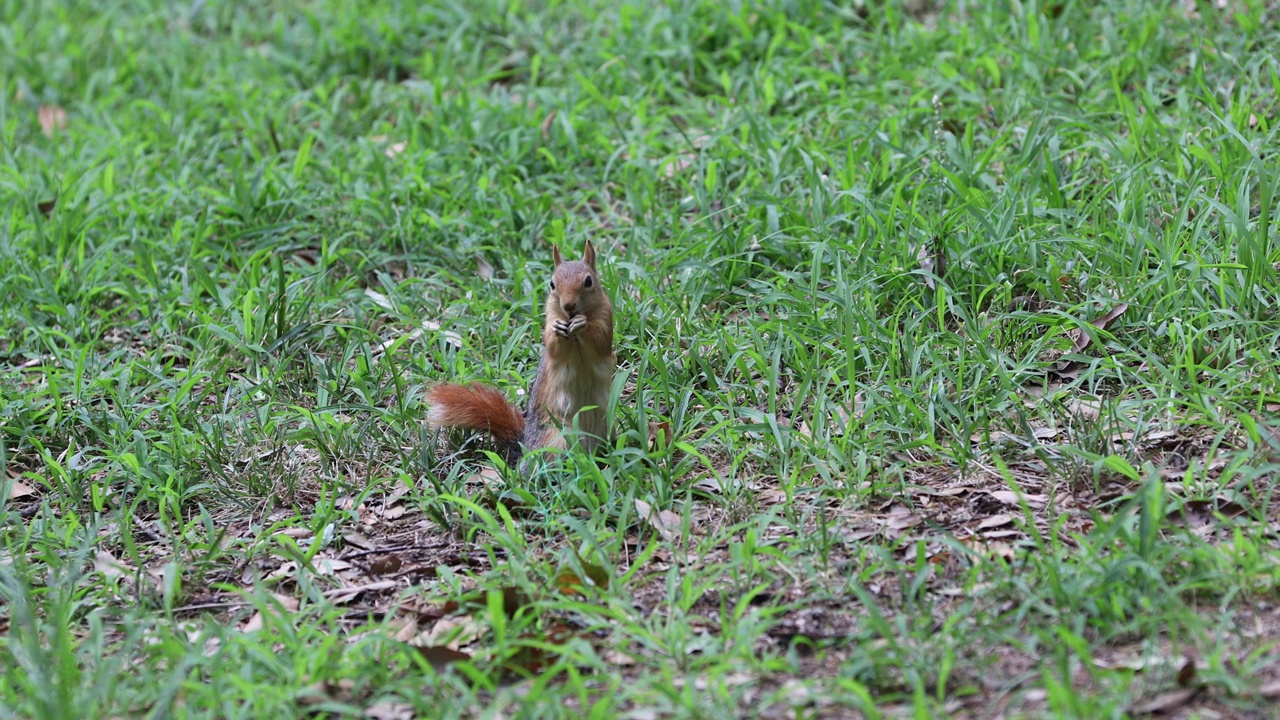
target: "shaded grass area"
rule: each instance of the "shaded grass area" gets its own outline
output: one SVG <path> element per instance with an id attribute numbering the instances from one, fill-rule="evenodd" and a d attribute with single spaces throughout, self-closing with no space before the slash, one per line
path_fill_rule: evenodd
<path id="1" fill-rule="evenodd" d="M 574 716 L 1118 716 L 1156 707 L 1246 717 L 1263 715 L 1279 695 L 1275 473 L 1280 464 L 1277 306 L 1275 9 L 1266 3 L 1014 3 L 980 7 L 968 2 L 538 3 L 0 2 L 0 443 L 7 493 L 0 560 L 0 663 L 0 713 L 18 718 L 116 715 L 466 717 L 491 713 Z M 602 250 L 602 276 L 617 309 L 616 443 L 596 462 L 578 456 L 524 478 L 496 470 L 481 448 L 427 431 L 421 390 L 438 379 L 485 380 L 517 397 L 533 374 L 551 244 L 577 249 L 589 237 Z"/>

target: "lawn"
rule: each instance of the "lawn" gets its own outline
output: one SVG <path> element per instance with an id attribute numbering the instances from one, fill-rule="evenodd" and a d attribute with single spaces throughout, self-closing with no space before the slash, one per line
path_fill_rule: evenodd
<path id="1" fill-rule="evenodd" d="M 1273 717 L 1280 699 L 1280 318 L 1277 236 L 1280 6 L 1261 0 L 1027 0 L 458 1 L 0 0 L 0 717 L 24 718 L 989 717 Z M 483 441 L 427 428 L 424 390 L 436 381 L 487 381 L 521 403 L 537 364 L 552 245 L 576 257 L 590 238 L 615 307 L 614 439 L 595 459 L 573 452 L 523 473 L 502 466 Z"/>

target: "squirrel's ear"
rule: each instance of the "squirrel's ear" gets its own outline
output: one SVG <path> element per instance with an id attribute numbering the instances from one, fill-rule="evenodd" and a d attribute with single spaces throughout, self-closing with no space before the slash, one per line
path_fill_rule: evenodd
<path id="1" fill-rule="evenodd" d="M 553 245 L 553 266 L 558 268 L 563 262 L 557 245 Z"/>
<path id="2" fill-rule="evenodd" d="M 595 270 L 596 264 L 596 252 L 590 240 L 587 239 L 584 252 L 583 262 Z"/>

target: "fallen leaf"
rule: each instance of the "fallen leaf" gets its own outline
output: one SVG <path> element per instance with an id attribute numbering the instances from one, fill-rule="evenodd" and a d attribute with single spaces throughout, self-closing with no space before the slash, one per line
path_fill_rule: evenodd
<path id="1" fill-rule="evenodd" d="M 271 596 L 285 612 L 296 612 L 300 606 L 300 600 L 295 597 L 275 593 L 271 593 Z M 252 616 L 239 628 L 241 632 L 248 633 L 259 631 L 263 628 L 265 620 L 263 613 L 260 609 Z"/>
<path id="2" fill-rule="evenodd" d="M 1001 514 L 988 517 L 979 522 L 977 528 L 980 530 L 990 529 L 1003 526 L 1012 522 L 1012 518 L 1008 515 L 1004 514 Z"/>
<path id="3" fill-rule="evenodd" d="M 1032 433 L 1033 437 L 1038 440 L 1046 440 L 1055 438 L 1059 432 L 1057 429 L 1049 427 L 1035 428 Z"/>
<path id="4" fill-rule="evenodd" d="M 686 155 L 677 155 L 671 162 L 666 163 L 663 167 L 663 175 L 669 179 L 676 177 L 677 174 L 689 168 L 692 164 L 692 160 Z"/>
<path id="5" fill-rule="evenodd" d="M 352 567 L 349 562 L 335 558 L 316 558 L 313 562 L 313 566 L 317 574 L 326 576 L 332 575 L 338 571 L 348 569 Z"/>
<path id="6" fill-rule="evenodd" d="M 1033 509 L 1041 509 L 1047 505 L 1047 496 L 1035 494 L 1023 494 L 1002 490 L 1000 491 L 991 491 L 988 493 L 991 497 L 1004 504 L 1012 506 L 1019 507 L 1025 502 L 1027 506 Z"/>
<path id="7" fill-rule="evenodd" d="M 1136 715 L 1146 715 L 1163 714 L 1176 709 L 1186 704 L 1199 692 L 1200 688 L 1194 687 L 1175 690 L 1162 693 L 1149 700 L 1134 706 L 1130 708 L 1130 713 Z"/>
<path id="8" fill-rule="evenodd" d="M 638 513 L 642 519 L 649 523 L 665 540 L 672 541 L 678 537 L 682 523 L 681 516 L 669 510 L 656 511 L 649 503 L 635 498 L 634 503 Z"/>
<path id="9" fill-rule="evenodd" d="M 422 330 L 435 331 L 439 331 L 442 338 L 449 344 L 457 349 L 461 349 L 463 344 L 461 336 L 455 332 L 448 330 L 441 330 L 441 324 L 430 320 L 426 320 L 421 324 Z"/>
<path id="10" fill-rule="evenodd" d="M 476 256 L 477 270 L 477 276 L 484 280 L 491 280 L 494 276 L 494 269 L 481 254 Z"/>
<path id="11" fill-rule="evenodd" d="M 49 217 L 56 206 L 57 202 L 56 196 L 53 200 L 39 201 L 37 204 L 38 211 L 46 217 Z"/>
<path id="12" fill-rule="evenodd" d="M 402 567 L 403 561 L 397 554 L 388 554 L 376 558 L 370 565 L 369 570 L 370 574 L 377 575 L 387 575 L 397 572 Z"/>
<path id="13" fill-rule="evenodd" d="M 268 580 L 294 576 L 298 568 L 297 562 L 293 561 L 288 561 L 266 576 Z"/>
<path id="14" fill-rule="evenodd" d="M 350 532 L 343 536 L 345 542 L 365 550 L 369 550 L 373 549 L 373 542 L 365 536 L 356 532 Z"/>
<path id="15" fill-rule="evenodd" d="M 562 593 L 572 595 L 579 595 L 583 594 L 581 589 L 589 584 L 602 588 L 608 588 L 610 579 L 610 574 L 605 568 L 588 562 L 579 557 L 577 559 L 582 569 L 584 577 L 580 577 L 571 567 L 563 569 L 556 578 L 555 585 Z"/>
<path id="16" fill-rule="evenodd" d="M 1050 373 L 1056 375 L 1063 380 L 1072 379 L 1088 364 L 1082 361 L 1070 360 L 1062 360 L 1050 368 Z M 1128 309 L 1128 304 L 1120 303 L 1107 313 L 1091 321 L 1090 324 L 1101 330 L 1105 330 Z M 1087 348 L 1092 342 L 1092 337 L 1081 328 L 1075 328 L 1067 334 L 1073 342 L 1072 354 L 1078 354 Z"/>
<path id="17" fill-rule="evenodd" d="M 940 237 L 934 236 L 930 241 L 923 243 L 917 248 L 916 257 L 920 267 L 926 273 L 923 277 L 923 281 L 930 290 L 935 289 L 936 284 L 935 277 L 939 280 L 945 278 L 946 268 L 945 254 L 941 246 Z"/>
<path id="18" fill-rule="evenodd" d="M 420 655 L 438 672 L 452 663 L 469 660 L 473 657 L 467 653 L 445 646 L 434 645 L 430 646 L 414 646 Z"/>
<path id="19" fill-rule="evenodd" d="M 921 516 L 913 514 L 908 514 L 904 515 L 891 515 L 885 523 L 888 528 L 892 530 L 899 531 L 913 527 L 924 521 Z"/>
<path id="20" fill-rule="evenodd" d="M 393 159 L 403 153 L 407 148 L 407 142 L 397 142 L 399 143 L 394 143 L 388 146 L 385 152 L 386 157 Z"/>
<path id="21" fill-rule="evenodd" d="M 414 720 L 417 716 L 413 706 L 409 704 L 387 700 L 383 700 L 370 705 L 364 712 L 365 717 L 371 720 Z"/>
<path id="22" fill-rule="evenodd" d="M 386 310 L 391 311 L 395 311 L 395 305 L 391 302 L 387 296 L 370 288 L 365 288 L 365 295 L 377 305 Z"/>
<path id="23" fill-rule="evenodd" d="M 553 109 L 548 114 L 542 121 L 540 124 L 541 135 L 544 142 L 548 142 L 550 129 L 553 122 L 556 117 L 557 111 Z"/>
<path id="24" fill-rule="evenodd" d="M 722 478 L 715 476 L 704 476 L 693 482 L 690 486 L 696 489 L 700 489 L 710 493 L 722 493 L 729 492 L 738 487 L 741 487 L 741 482 L 727 478 Z"/>
<path id="25" fill-rule="evenodd" d="M 1258 691 L 1262 698 L 1280 698 L 1280 681 L 1273 681 L 1260 686 Z"/>
<path id="26" fill-rule="evenodd" d="M 807 438 L 811 438 L 812 436 L 811 431 L 806 421 L 802 420 L 797 428 L 798 432 L 803 436 Z"/>
<path id="27" fill-rule="evenodd" d="M 120 561 L 109 551 L 100 550 L 95 554 L 94 568 L 108 578 L 119 579 L 130 577 L 137 571 L 134 568 Z"/>
<path id="28" fill-rule="evenodd" d="M 36 493 L 35 489 L 21 481 L 16 480 L 10 485 L 7 499 L 10 501 L 16 500 L 35 495 Z"/>
<path id="29" fill-rule="evenodd" d="M 1067 406 L 1068 412 L 1077 417 L 1087 420 L 1095 420 L 1100 417 L 1101 409 L 1101 404 L 1094 400 L 1079 399 L 1068 401 Z"/>
<path id="30" fill-rule="evenodd" d="M 555 647 L 563 645 L 580 633 L 563 623 L 552 623 L 542 635 L 524 634 L 520 639 L 532 642 L 519 648 L 503 665 L 507 670 L 532 674 L 542 673 L 550 660 L 561 654 Z"/>
<path id="31" fill-rule="evenodd" d="M 244 633 L 251 633 L 260 631 L 264 625 L 264 618 L 261 611 L 257 611 L 244 624 L 239 627 L 239 630 Z"/>
<path id="32" fill-rule="evenodd" d="M 67 125 L 67 112 L 59 106 L 43 105 L 38 108 L 38 120 L 42 131 L 46 136 L 51 137 L 54 135 L 55 131 L 65 129 Z"/>
<path id="33" fill-rule="evenodd" d="M 633 666 L 637 663 L 637 659 L 633 656 L 614 649 L 606 649 L 601 655 L 601 659 L 614 666 L 625 667 Z"/>
<path id="34" fill-rule="evenodd" d="M 325 591 L 322 596 L 338 605 L 348 603 L 364 593 L 398 588 L 398 583 L 393 580 L 385 580 L 364 585 L 343 587 Z"/>
<path id="35" fill-rule="evenodd" d="M 469 616 L 445 617 L 438 620 L 430 630 L 419 635 L 412 644 L 423 647 L 440 646 L 455 650 L 459 649 L 464 645 L 468 645 L 480 638 L 483 633 L 483 629 L 475 619 Z M 509 605 L 506 614 L 510 616 L 513 612 Z"/>
<path id="36" fill-rule="evenodd" d="M 1176 680 L 1179 687 L 1186 688 L 1190 687 L 1195 680 L 1197 673 L 1196 665 L 1193 658 L 1187 658 L 1177 675 Z"/>
<path id="37" fill-rule="evenodd" d="M 658 451 L 664 451 L 671 440 L 671 426 L 669 422 L 664 421 L 658 422 L 650 421 L 648 424 L 648 446 L 651 452 Z"/>

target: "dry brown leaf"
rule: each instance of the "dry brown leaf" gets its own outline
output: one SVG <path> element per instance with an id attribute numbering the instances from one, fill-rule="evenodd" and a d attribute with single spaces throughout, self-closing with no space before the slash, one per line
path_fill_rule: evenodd
<path id="1" fill-rule="evenodd" d="M 388 700 L 384 700 L 375 703 L 366 708 L 364 715 L 370 720 L 414 720 L 417 716 L 412 705 Z"/>
<path id="2" fill-rule="evenodd" d="M 541 137 L 545 143 L 549 140 L 549 135 L 552 124 L 557 115 L 557 111 L 553 109 L 548 114 L 542 121 L 540 124 Z"/>
<path id="3" fill-rule="evenodd" d="M 7 500 L 12 501 L 35 495 L 36 493 L 35 489 L 21 481 L 16 480 L 9 486 L 8 496 Z"/>
<path id="4" fill-rule="evenodd" d="M 665 540 L 672 541 L 678 538 L 682 523 L 681 516 L 669 510 L 656 511 L 649 503 L 635 498 L 634 503 L 639 516 L 653 527 Z"/>
<path id="5" fill-rule="evenodd" d="M 635 657 L 624 653 L 614 649 L 606 649 L 601 655 L 601 659 L 612 665 L 620 667 L 627 667 L 635 665 L 638 661 Z"/>
<path id="6" fill-rule="evenodd" d="M 65 110 L 60 107 L 51 105 L 41 105 L 38 110 L 38 120 L 42 131 L 47 137 L 52 137 L 56 131 L 65 129 L 67 125 L 67 114 Z"/>
<path id="7" fill-rule="evenodd" d="M 1017 507 L 1021 506 L 1024 501 L 1031 509 L 1039 509 L 1044 508 L 1047 504 L 1047 496 L 1035 494 L 1022 494 L 1011 491 L 1002 490 L 1000 491 L 991 491 L 988 493 L 991 497 L 1004 504 Z"/>
<path id="8" fill-rule="evenodd" d="M 373 541 L 360 533 L 354 531 L 345 534 L 343 538 L 345 542 L 365 550 L 370 550 L 374 549 Z"/>
<path id="9" fill-rule="evenodd" d="M 120 561 L 109 551 L 100 550 L 95 554 L 94 568 L 108 578 L 119 579 L 131 577 L 136 571 L 136 569 Z"/>
<path id="10" fill-rule="evenodd" d="M 502 481 L 501 475 L 495 468 L 486 465 L 481 468 L 479 472 L 469 475 L 467 479 L 467 483 L 476 483 L 492 490 L 498 490 L 502 489 L 504 485 Z"/>
<path id="11" fill-rule="evenodd" d="M 1033 437 L 1038 440 L 1046 440 L 1055 438 L 1060 433 L 1056 428 L 1046 427 L 1033 429 L 1032 433 Z"/>
<path id="12" fill-rule="evenodd" d="M 419 634 L 420 627 L 417 618 L 412 616 L 405 616 L 407 617 L 398 618 L 388 623 L 388 628 L 393 629 L 392 638 L 399 642 L 409 643 L 415 637 Z"/>
<path id="13" fill-rule="evenodd" d="M 325 576 L 329 576 L 334 574 L 338 571 L 348 569 L 352 567 L 350 563 L 344 560 L 333 558 L 315 558 L 313 561 L 313 566 L 317 574 Z"/>
<path id="14" fill-rule="evenodd" d="M 648 447 L 651 452 L 658 451 L 663 451 L 671 441 L 672 436 L 672 432 L 670 423 L 666 421 L 657 422 L 651 421 L 648 424 Z"/>
<path id="15" fill-rule="evenodd" d="M 259 631 L 264 627 L 264 620 L 262 612 L 258 611 L 239 627 L 240 631 L 244 633 L 251 633 Z"/>
<path id="16" fill-rule="evenodd" d="M 1164 714 L 1177 709 L 1187 704 L 1199 692 L 1200 688 L 1193 687 L 1164 692 L 1144 702 L 1130 708 L 1130 712 L 1135 715 L 1147 715 Z"/>
<path id="17" fill-rule="evenodd" d="M 1074 379 L 1086 365 L 1083 361 L 1064 360 L 1057 363 L 1050 369 L 1050 373 L 1055 375 L 1064 380 Z M 1120 303 L 1107 313 L 1091 321 L 1090 324 L 1101 330 L 1105 330 L 1128 309 L 1128 304 Z M 1078 354 L 1087 348 L 1092 342 L 1092 337 L 1081 328 L 1075 328 L 1066 335 L 1072 339 L 1073 345 L 1071 353 Z"/>
<path id="18" fill-rule="evenodd" d="M 393 159 L 403 153 L 407 148 L 407 142 L 400 142 L 389 145 L 385 151 L 385 155 L 389 158 Z"/>
<path id="19" fill-rule="evenodd" d="M 1087 420 L 1095 420 L 1100 417 L 1101 409 L 1101 405 L 1097 400 L 1079 399 L 1068 401 L 1067 406 L 1068 412 L 1077 417 Z"/>
<path id="20" fill-rule="evenodd" d="M 322 595 L 337 605 L 345 604 L 355 599 L 363 593 L 394 589 L 400 585 L 394 580 L 385 580 L 363 585 L 346 587 L 325 591 Z"/>
<path id="21" fill-rule="evenodd" d="M 923 281 L 930 290 L 935 289 L 936 283 L 935 278 L 944 279 L 946 272 L 946 260 L 939 236 L 934 236 L 930 241 L 921 244 L 916 250 L 916 258 L 920 266 L 927 274 L 923 276 Z"/>
<path id="22" fill-rule="evenodd" d="M 291 577 L 297 572 L 298 566 L 297 562 L 293 561 L 287 561 L 265 577 L 269 580 L 287 577 Z"/>
<path id="23" fill-rule="evenodd" d="M 1004 514 L 1000 514 L 988 517 L 979 522 L 977 528 L 983 530 L 1001 527 L 1012 522 L 1011 516 Z"/>
<path id="24" fill-rule="evenodd" d="M 434 331 L 439 331 L 442 338 L 450 345 L 457 349 L 461 349 L 463 345 L 462 338 L 458 333 L 448 330 L 441 330 L 441 325 L 435 321 L 429 320 L 424 320 L 421 325 L 421 330 Z M 417 331 L 411 334 L 411 339 L 416 339 L 416 336 L 421 335 L 421 332 Z"/>
<path id="25" fill-rule="evenodd" d="M 468 615 L 459 617 L 444 617 L 438 620 L 430 630 L 419 635 L 412 644 L 421 647 L 441 646 L 453 650 L 458 650 L 461 646 L 470 644 L 480 638 L 483 634 L 484 630 L 476 620 Z M 512 614 L 515 610 L 508 610 L 508 615 Z"/>
<path id="26" fill-rule="evenodd" d="M 54 199 L 45 201 L 39 201 L 37 204 L 37 208 L 40 213 L 46 217 L 49 217 L 56 206 L 57 202 L 56 196 Z"/>
<path id="27" fill-rule="evenodd" d="M 1176 680 L 1179 687 L 1185 688 L 1190 687 L 1196 678 L 1197 672 L 1196 666 L 1194 658 L 1186 658 L 1185 662 L 1179 671 Z"/>
<path id="28" fill-rule="evenodd" d="M 663 175 L 669 179 L 673 178 L 681 172 L 689 168 L 692 164 L 692 160 L 686 155 L 677 155 L 671 162 L 666 163 L 663 167 Z"/>
<path id="29" fill-rule="evenodd" d="M 300 600 L 295 597 L 275 593 L 271 593 L 271 597 L 279 604 L 281 608 L 287 612 L 296 612 L 300 606 Z M 259 610 L 244 623 L 239 628 L 241 632 L 249 633 L 258 631 L 262 629 L 265 621 L 263 613 Z"/>
<path id="30" fill-rule="evenodd" d="M 1260 686 L 1258 691 L 1262 698 L 1280 698 L 1280 680 L 1267 683 Z"/>
<path id="31" fill-rule="evenodd" d="M 838 405 L 834 407 L 835 420 L 840 431 L 840 437 L 849 432 L 853 420 L 859 420 L 864 416 L 866 403 L 865 394 L 862 392 L 858 392 L 854 395 L 852 413 L 848 411 L 843 407 Z"/>
<path id="32" fill-rule="evenodd" d="M 388 311 L 395 311 L 395 305 L 391 302 L 387 296 L 370 288 L 365 288 L 365 295 L 378 306 Z"/>
<path id="33" fill-rule="evenodd" d="M 889 516 L 885 523 L 886 527 L 892 530 L 901 531 L 916 526 L 924 520 L 921 516 L 913 514 L 897 514 Z"/>
<path id="34" fill-rule="evenodd" d="M 376 558 L 370 565 L 369 570 L 370 574 L 377 575 L 387 575 L 399 571 L 403 564 L 403 560 L 397 554 L 388 554 Z"/>
<path id="35" fill-rule="evenodd" d="M 428 661 L 437 672 L 455 662 L 470 660 L 472 656 L 469 654 L 450 647 L 435 645 L 430 646 L 416 646 L 416 650 Z"/>
<path id="36" fill-rule="evenodd" d="M 584 577 L 580 577 L 572 568 L 564 568 L 558 575 L 555 581 L 556 588 L 565 595 L 583 595 L 582 589 L 589 585 L 604 588 L 608 587 L 611 575 L 605 568 L 586 561 L 579 556 L 578 560 L 582 569 Z"/>
<path id="37" fill-rule="evenodd" d="M 481 255 L 476 255 L 477 271 L 477 276 L 484 280 L 491 280 L 494 276 L 494 269 L 490 263 Z"/>
<path id="38" fill-rule="evenodd" d="M 760 492 L 757 496 L 757 500 L 762 506 L 766 506 L 782 504 L 787 501 L 787 496 L 785 491 L 777 489 L 767 489 Z"/>
<path id="39" fill-rule="evenodd" d="M 722 478 L 715 476 L 705 476 L 692 483 L 690 487 L 703 490 L 710 493 L 722 493 L 729 492 L 741 486 L 741 482 L 727 478 Z"/>

